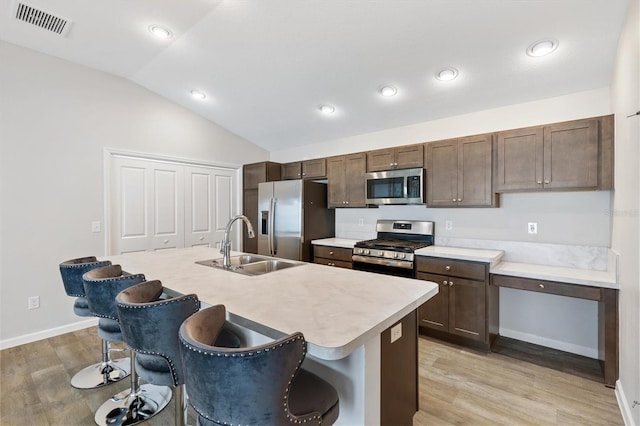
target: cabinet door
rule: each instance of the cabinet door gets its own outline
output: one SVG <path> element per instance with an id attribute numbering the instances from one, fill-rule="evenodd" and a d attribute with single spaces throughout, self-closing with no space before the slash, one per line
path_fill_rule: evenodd
<path id="1" fill-rule="evenodd" d="M 389 170 L 394 168 L 395 158 L 395 153 L 393 147 L 388 149 L 383 149 L 379 150 L 371 151 L 367 153 L 367 171 L 370 172 L 378 171 Z"/>
<path id="2" fill-rule="evenodd" d="M 301 169 L 302 163 L 300 162 L 294 162 L 290 163 L 286 163 L 282 165 L 282 180 L 300 179 L 302 177 L 301 173 L 302 167 Z"/>
<path id="3" fill-rule="evenodd" d="M 327 158 L 328 198 L 328 207 L 344 207 L 347 198 L 346 191 L 346 156 L 339 156 L 335 157 Z"/>
<path id="4" fill-rule="evenodd" d="M 261 163 L 247 164 L 243 166 L 243 189 L 257 189 L 259 183 L 267 181 L 267 162 L 259 162 Z"/>
<path id="5" fill-rule="evenodd" d="M 412 145 L 399 147 L 395 148 L 395 157 L 394 168 L 399 169 L 416 168 L 420 168 L 424 167 L 424 148 L 422 144 L 417 145 Z"/>
<path id="6" fill-rule="evenodd" d="M 458 144 L 458 176 L 457 201 L 459 206 L 493 206 L 495 199 L 492 188 L 492 135 L 479 135 L 459 139 Z"/>
<path id="7" fill-rule="evenodd" d="M 475 340 L 484 341 L 486 330 L 486 318 L 485 281 L 477 281 L 460 278 L 449 278 L 449 332 L 458 335 Z"/>
<path id="8" fill-rule="evenodd" d="M 323 178 L 327 176 L 326 165 L 326 158 L 317 159 L 304 161 L 303 160 L 301 169 L 303 178 Z"/>
<path id="9" fill-rule="evenodd" d="M 543 164 L 543 127 L 531 127 L 528 128 L 499 132 L 497 136 L 497 158 L 495 182 L 496 186 L 496 192 L 523 190 L 533 190 L 542 188 Z"/>
<path id="10" fill-rule="evenodd" d="M 426 145 L 427 153 L 427 206 L 432 207 L 453 206 L 457 206 L 458 172 L 458 164 L 457 139 L 443 141 L 430 143 Z"/>
<path id="11" fill-rule="evenodd" d="M 347 202 L 346 207 L 366 207 L 365 186 L 366 153 L 350 154 L 346 156 L 345 165 L 346 171 L 345 175 L 346 179 L 346 191 L 347 195 L 346 200 Z"/>
<path id="12" fill-rule="evenodd" d="M 257 254 L 258 250 L 258 241 L 257 237 L 258 221 L 258 189 L 253 190 L 245 190 L 243 193 L 243 213 L 250 221 L 256 231 L 256 237 L 250 239 L 248 236 L 246 227 L 242 225 L 243 239 L 243 252 Z"/>
<path id="13" fill-rule="evenodd" d="M 545 126 L 544 131 L 544 189 L 597 189 L 598 185 L 598 119 L 593 119 L 568 122 Z"/>
<path id="14" fill-rule="evenodd" d="M 448 279 L 446 276 L 417 272 L 417 278 L 421 280 L 431 281 L 439 285 L 439 290 L 437 294 L 419 307 L 418 311 L 419 325 L 438 330 L 447 332 L 449 329 L 449 292 Z"/>

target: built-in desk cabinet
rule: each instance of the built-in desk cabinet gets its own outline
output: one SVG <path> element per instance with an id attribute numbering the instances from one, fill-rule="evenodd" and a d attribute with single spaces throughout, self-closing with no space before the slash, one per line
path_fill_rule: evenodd
<path id="1" fill-rule="evenodd" d="M 366 157 L 366 153 L 359 153 L 327 158 L 328 198 L 328 207 L 366 207 L 365 190 L 365 177 Z"/>
<path id="2" fill-rule="evenodd" d="M 314 258 L 313 256 L 314 263 L 330 266 L 340 267 L 341 268 L 352 269 L 352 250 L 347 248 L 327 246 L 318 245 L 314 245 Z"/>
<path id="3" fill-rule="evenodd" d="M 480 135 L 434 142 L 426 143 L 427 192 L 427 207 L 497 207 L 497 198 L 492 188 L 492 167 L 493 161 L 492 138 L 491 134 Z"/>
<path id="4" fill-rule="evenodd" d="M 260 163 L 247 164 L 243 166 L 243 213 L 251 222 L 255 229 L 257 229 L 258 213 L 258 184 L 263 182 L 276 181 L 281 179 L 281 164 L 273 162 L 258 162 Z M 243 251 L 247 253 L 252 253 L 256 254 L 258 249 L 257 238 L 248 238 L 246 227 L 243 226 Z"/>
<path id="5" fill-rule="evenodd" d="M 367 172 L 413 168 L 420 168 L 424 167 L 424 148 L 422 144 L 417 144 L 371 151 L 367 152 Z"/>
<path id="6" fill-rule="evenodd" d="M 438 294 L 422 305 L 418 311 L 418 319 L 421 332 L 431 336 L 478 347 L 488 351 L 493 341 L 497 336 L 498 306 L 499 298 L 497 288 L 489 288 L 489 267 L 487 263 L 418 256 L 416 261 L 417 279 L 435 282 L 439 287 Z"/>
<path id="7" fill-rule="evenodd" d="M 495 190 L 501 192 L 556 190 L 587 190 L 612 189 L 613 177 L 613 115 L 565 122 L 541 126 L 510 130 L 497 133 L 496 151 Z"/>

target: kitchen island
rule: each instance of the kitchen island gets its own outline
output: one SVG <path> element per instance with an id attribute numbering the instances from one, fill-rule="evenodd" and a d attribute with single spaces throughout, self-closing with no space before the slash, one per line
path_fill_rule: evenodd
<path id="1" fill-rule="evenodd" d="M 243 336 L 248 345 L 259 344 L 298 331 L 303 333 L 308 343 L 308 352 L 304 367 L 323 377 L 337 389 L 340 399 L 340 415 L 337 424 L 352 425 L 385 424 L 398 413 L 404 418 L 393 420 L 398 424 L 408 424 L 417 407 L 417 336 L 415 310 L 438 292 L 434 283 L 300 262 L 298 266 L 256 276 L 249 276 L 197 264 L 194 262 L 222 257 L 217 250 L 203 247 L 190 248 L 126 254 L 107 258 L 128 272 L 145 274 L 147 280 L 160 279 L 165 287 L 182 294 L 194 293 L 206 304 L 225 304 L 229 320 Z M 415 389 L 415 402 L 406 399 L 407 389 Z M 408 379 L 398 380 L 404 370 L 411 372 Z"/>

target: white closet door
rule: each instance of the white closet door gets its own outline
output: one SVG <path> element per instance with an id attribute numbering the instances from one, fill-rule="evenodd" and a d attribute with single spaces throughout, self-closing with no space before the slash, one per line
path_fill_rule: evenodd
<path id="1" fill-rule="evenodd" d="M 184 174 L 183 167 L 175 164 L 122 157 L 113 157 L 111 172 L 112 179 L 110 204 L 111 214 L 111 253 L 116 254 L 184 247 Z"/>
<path id="2" fill-rule="evenodd" d="M 204 245 L 218 247 L 223 237 L 225 226 L 232 215 L 236 204 L 237 185 L 236 178 L 237 172 L 233 170 L 192 166 L 185 166 L 185 246 L 191 246 Z M 234 247 L 238 247 L 237 231 L 233 237 Z"/>

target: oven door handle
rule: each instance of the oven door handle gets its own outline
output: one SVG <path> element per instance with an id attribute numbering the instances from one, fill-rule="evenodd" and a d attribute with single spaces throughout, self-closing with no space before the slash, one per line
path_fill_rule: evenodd
<path id="1" fill-rule="evenodd" d="M 379 258 L 362 256 L 358 255 L 352 255 L 352 261 L 364 263 L 375 264 L 385 266 L 395 267 L 399 268 L 408 269 L 413 269 L 413 262 L 409 261 L 385 259 Z"/>

